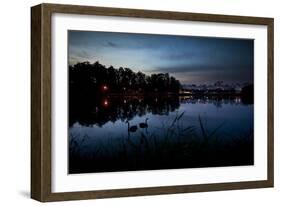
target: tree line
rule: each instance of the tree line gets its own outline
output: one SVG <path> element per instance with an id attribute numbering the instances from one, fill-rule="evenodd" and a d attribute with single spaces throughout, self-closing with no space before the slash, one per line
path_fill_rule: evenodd
<path id="1" fill-rule="evenodd" d="M 112 93 L 123 93 L 138 92 L 142 93 L 151 92 L 164 92 L 179 93 L 181 86 L 180 82 L 175 77 L 171 76 L 167 73 L 160 73 L 148 75 L 141 72 L 140 71 L 136 72 L 133 71 L 129 68 L 125 68 L 121 67 L 117 69 L 112 66 L 107 67 L 101 64 L 98 61 L 92 64 L 88 62 L 83 62 L 72 65 L 69 66 L 69 81 L 70 91 L 73 92 L 89 91 L 94 92 L 102 92 L 102 90 Z"/>

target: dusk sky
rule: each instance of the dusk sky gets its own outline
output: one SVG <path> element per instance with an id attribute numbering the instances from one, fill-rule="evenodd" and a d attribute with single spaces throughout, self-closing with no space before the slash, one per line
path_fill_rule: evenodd
<path id="1" fill-rule="evenodd" d="M 254 58 L 254 40 L 233 39 L 200 37 L 165 35 L 140 34 L 84 31 L 68 31 L 69 51 L 69 64 L 72 65 L 78 62 L 88 61 L 92 63 L 97 61 L 106 66 L 112 65 L 116 68 L 123 67 L 129 68 L 136 72 L 139 71 L 149 74 L 154 73 L 168 73 L 181 81 L 182 84 L 192 84 L 190 83 L 200 84 L 204 83 L 208 84 L 213 83 L 219 80 L 228 83 L 234 83 L 253 82 Z"/>

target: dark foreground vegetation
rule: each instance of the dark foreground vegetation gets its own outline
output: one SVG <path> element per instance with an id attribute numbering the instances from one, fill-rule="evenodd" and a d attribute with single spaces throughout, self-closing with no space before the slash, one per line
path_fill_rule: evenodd
<path id="1" fill-rule="evenodd" d="M 70 134 L 69 141 L 69 173 L 82 173 L 146 170 L 229 166 L 252 165 L 254 160 L 253 130 L 235 137 L 220 136 L 218 131 L 225 125 L 219 125 L 212 131 L 207 131 L 200 116 L 198 118 L 198 126 L 189 125 L 181 119 L 186 114 L 180 113 L 172 122 L 167 123 L 158 131 L 145 129 L 145 121 L 142 129 L 135 131 L 128 126 L 128 133 L 117 138 L 104 137 L 103 142 L 89 148 L 88 139 L 93 137 Z M 239 93 L 233 90 L 227 90 L 218 88 L 212 89 L 185 90 L 179 81 L 167 73 L 162 73 L 147 75 L 141 72 L 134 72 L 128 68 L 122 68 L 106 67 L 98 62 L 93 63 L 83 62 L 69 67 L 69 129 L 76 123 L 89 127 L 93 125 L 101 127 L 109 121 L 114 122 L 120 120 L 125 125 L 136 116 L 143 116 L 148 113 L 155 115 L 168 115 L 178 109 L 183 101 L 194 105 L 200 99 L 200 103 L 211 102 L 218 108 L 225 101 L 233 102 L 237 101 L 243 104 L 253 104 L 253 85 L 244 86 Z"/>
<path id="2" fill-rule="evenodd" d="M 87 137 L 81 138 L 72 136 L 70 139 L 69 156 L 69 174 L 80 173 L 107 172 L 121 171 L 149 170 L 162 169 L 193 168 L 208 167 L 253 165 L 254 159 L 254 152 L 253 135 L 252 131 L 237 137 L 230 138 L 218 136 L 218 131 L 223 127 L 223 123 L 212 131 L 207 131 L 200 116 L 198 118 L 199 124 L 199 128 L 192 126 L 182 127 L 180 122 L 184 112 L 175 118 L 169 125 L 162 126 L 163 135 L 159 136 L 159 134 L 142 131 L 133 136 L 128 129 L 128 135 L 117 139 L 109 139 L 105 145 L 99 145 L 87 153 L 83 153 L 87 144 Z"/>

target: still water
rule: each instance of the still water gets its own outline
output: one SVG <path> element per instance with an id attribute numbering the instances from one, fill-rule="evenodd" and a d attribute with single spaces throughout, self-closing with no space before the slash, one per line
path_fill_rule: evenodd
<path id="1" fill-rule="evenodd" d="M 87 98 L 86 102 L 78 98 L 71 100 L 69 107 L 69 173 L 111 172 L 118 171 L 150 170 L 157 169 L 206 167 L 252 165 L 254 160 L 253 144 L 254 108 L 253 103 L 244 100 L 238 96 L 234 96 L 226 98 L 210 97 L 203 97 L 197 98 L 186 96 L 163 96 L 159 95 L 154 97 L 126 96 L 111 96 Z"/>
<path id="2" fill-rule="evenodd" d="M 236 138 L 253 131 L 254 117 L 253 104 L 244 103 L 240 97 L 234 97 L 221 99 L 207 97 L 197 98 L 183 97 L 163 98 L 159 97 L 149 98 L 136 98 L 128 97 L 108 98 L 99 99 L 96 104 L 92 104 L 79 109 L 73 109 L 70 118 L 69 132 L 70 142 L 73 137 L 79 142 L 83 141 L 86 146 L 82 148 L 84 153 L 89 153 L 97 147 L 101 145 L 107 145 L 114 144 L 115 139 L 127 138 L 129 134 L 131 139 L 139 138 L 140 134 L 153 134 L 157 135 L 161 138 L 163 131 L 172 124 L 177 116 L 182 115 L 179 122 L 179 126 L 184 127 L 193 126 L 198 136 L 202 136 L 199 121 L 199 115 L 207 133 L 211 133 L 216 129 L 216 136 L 221 139 Z M 128 131 L 128 129 L 137 125 L 136 131 Z M 145 128 L 140 127 L 139 123 L 146 123 Z"/>

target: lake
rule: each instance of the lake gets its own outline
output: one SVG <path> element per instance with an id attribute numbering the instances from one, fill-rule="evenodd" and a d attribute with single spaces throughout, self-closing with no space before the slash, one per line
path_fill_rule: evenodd
<path id="1" fill-rule="evenodd" d="M 167 96 L 160 95 L 151 97 L 121 96 L 99 98 L 85 104 L 70 105 L 69 119 L 70 173 L 99 172 L 114 171 L 192 167 L 219 166 L 246 165 L 253 163 L 253 143 L 254 105 L 246 103 L 238 96 L 234 96 L 221 98 L 215 97 Z M 223 155 L 229 159 L 218 159 L 219 155 Z M 190 156 L 194 156 L 192 161 L 186 162 Z M 170 161 L 171 155 L 175 156 Z M 163 162 L 158 160 L 164 158 Z M 139 123 L 143 123 L 141 128 Z M 94 164 L 97 166 L 88 166 Z"/>

